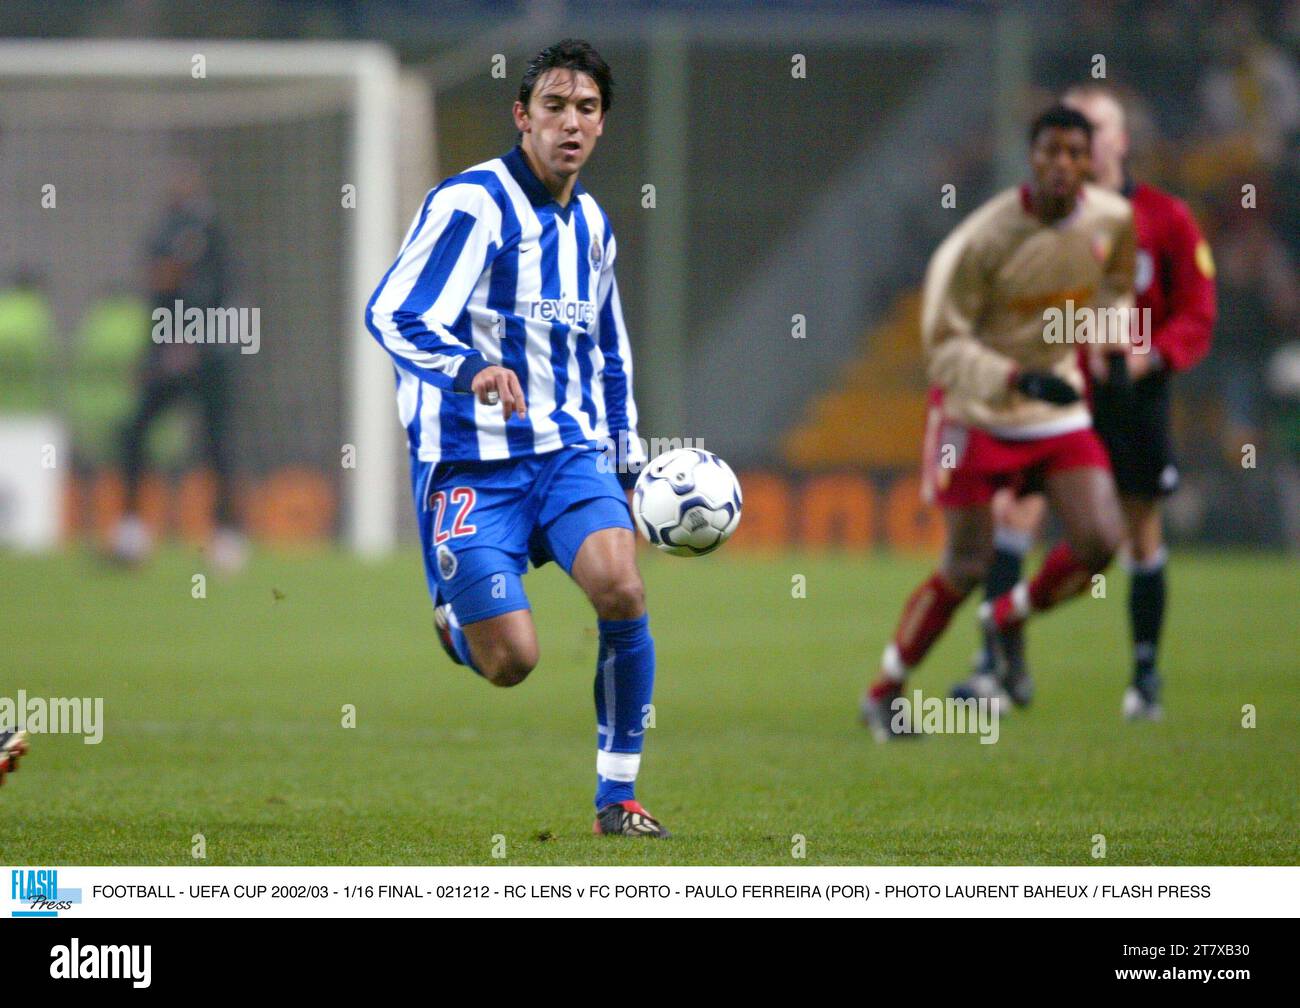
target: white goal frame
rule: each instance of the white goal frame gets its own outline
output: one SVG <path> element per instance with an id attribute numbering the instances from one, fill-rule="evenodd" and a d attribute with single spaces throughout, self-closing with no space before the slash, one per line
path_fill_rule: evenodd
<path id="1" fill-rule="evenodd" d="M 370 293 L 391 262 L 401 235 L 398 218 L 400 73 L 392 50 L 378 43 L 169 40 L 0 40 L 0 79 L 134 79 L 158 81 L 191 76 L 194 56 L 203 55 L 205 76 L 245 81 L 332 80 L 350 89 L 350 141 L 340 185 L 355 184 L 356 200 L 351 227 L 345 230 L 347 274 L 347 317 L 342 320 L 345 352 L 344 442 L 354 445 L 356 466 L 344 481 L 344 541 L 358 554 L 371 557 L 390 553 L 396 542 L 400 439 L 394 419 L 392 366 L 365 329 L 363 315 Z"/>

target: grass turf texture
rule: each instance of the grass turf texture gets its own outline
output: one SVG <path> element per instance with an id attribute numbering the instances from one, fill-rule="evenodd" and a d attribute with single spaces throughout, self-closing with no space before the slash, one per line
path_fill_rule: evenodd
<path id="1" fill-rule="evenodd" d="M 104 697 L 104 741 L 91 747 L 76 736 L 36 735 L 30 757 L 0 792 L 0 862 L 15 864 L 192 864 L 191 837 L 205 835 L 208 864 L 1090 864 L 1094 833 L 1106 835 L 1106 864 L 1297 864 L 1296 568 L 1284 557 L 1176 553 L 1171 564 L 1171 616 L 1164 648 L 1166 722 L 1123 724 L 1117 709 L 1128 675 L 1125 574 L 1113 568 L 1106 599 L 1084 598 L 1036 623 L 1029 644 L 1039 689 L 1034 710 L 1004 719 L 998 744 L 982 746 L 975 735 L 935 737 L 881 748 L 856 723 L 856 702 L 907 593 L 931 566 L 925 557 L 723 554 L 695 561 L 642 554 L 660 671 L 639 796 L 677 835 L 666 843 L 591 837 L 594 731 L 591 694 L 596 642 L 593 618 L 575 587 L 551 565 L 526 578 L 542 643 L 542 664 L 522 687 L 499 691 L 446 660 L 436 642 L 418 558 L 411 552 L 374 566 L 337 554 L 256 557 L 247 572 L 227 581 L 209 577 L 205 600 L 190 597 L 197 556 L 173 549 L 140 573 L 109 572 L 81 553 L 41 558 L 0 557 L 0 695 Z M 971 602 L 913 681 L 935 694 L 966 673 L 975 640 Z M 806 860 L 791 859 L 792 835 L 806 836 Z M 490 856 L 496 833 L 507 839 L 506 861 Z M 1257 708 L 1258 727 L 1242 728 L 1243 704 Z M 792 598 L 794 574 L 806 575 L 807 598 Z M 345 704 L 356 705 L 356 728 L 341 727 Z"/>

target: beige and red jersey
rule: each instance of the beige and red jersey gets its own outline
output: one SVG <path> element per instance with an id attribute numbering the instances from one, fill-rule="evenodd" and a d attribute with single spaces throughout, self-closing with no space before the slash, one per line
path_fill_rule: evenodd
<path id="1" fill-rule="evenodd" d="M 924 284 L 922 330 L 930 381 L 942 390 L 945 416 L 1011 440 L 1044 437 L 1089 427 L 1091 419 L 1084 400 L 1063 407 L 1027 397 L 1008 386 L 1015 371 L 1052 371 L 1084 394 L 1085 380 L 1078 361 L 1078 344 L 1061 336 L 1075 333 L 1068 320 L 1080 318 L 1080 309 L 1121 309 L 1128 319 L 1133 302 L 1135 243 L 1132 207 L 1121 195 L 1086 184 L 1071 214 L 1049 225 L 1033 214 L 1027 187 L 1012 188 L 996 196 L 967 217 L 940 246 L 930 261 Z M 1054 308 L 1065 322 L 1050 328 Z"/>

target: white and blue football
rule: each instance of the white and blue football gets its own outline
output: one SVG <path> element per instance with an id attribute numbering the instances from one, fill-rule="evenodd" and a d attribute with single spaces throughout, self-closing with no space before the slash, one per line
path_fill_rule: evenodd
<path id="1" fill-rule="evenodd" d="M 740 521 L 742 508 L 741 488 L 731 468 L 717 455 L 698 448 L 680 448 L 661 454 L 645 466 L 635 485 L 632 508 L 637 526 L 648 541 L 659 549 L 677 556 L 702 556 L 715 550 L 732 535 Z"/>

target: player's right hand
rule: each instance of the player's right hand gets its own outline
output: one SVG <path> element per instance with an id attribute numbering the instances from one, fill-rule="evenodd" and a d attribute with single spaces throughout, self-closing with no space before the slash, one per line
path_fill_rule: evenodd
<path id="1" fill-rule="evenodd" d="M 527 409 L 526 401 L 517 377 L 511 369 L 493 365 L 485 368 L 475 376 L 471 385 L 471 391 L 482 405 L 501 405 L 503 420 L 508 421 L 513 414 L 517 414 L 521 419 L 526 417 Z"/>
<path id="2" fill-rule="evenodd" d="M 1079 401 L 1080 396 L 1073 386 L 1063 379 L 1049 372 L 1024 371 L 1016 373 L 1013 377 L 1012 387 L 1028 397 L 1057 405 L 1069 405 Z"/>

